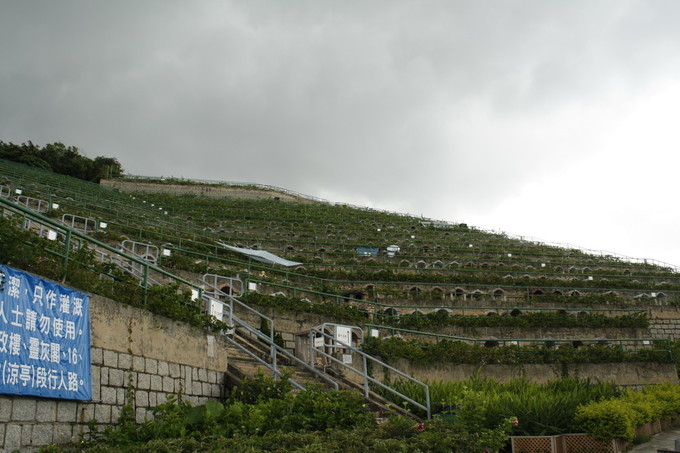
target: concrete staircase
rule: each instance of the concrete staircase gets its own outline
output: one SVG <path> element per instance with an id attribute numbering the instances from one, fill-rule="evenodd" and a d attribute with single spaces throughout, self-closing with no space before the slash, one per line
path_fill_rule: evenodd
<path id="1" fill-rule="evenodd" d="M 235 329 L 232 338 L 240 344 L 242 348 L 235 346 L 229 348 L 229 361 L 226 372 L 227 378 L 227 387 L 228 391 L 242 383 L 245 378 L 252 377 L 259 372 L 271 375 L 271 370 L 256 359 L 253 354 L 266 363 L 270 354 L 270 347 L 239 329 Z M 327 388 L 336 388 L 331 386 L 327 380 L 323 380 L 313 373 L 300 367 L 285 357 L 281 357 L 277 365 L 285 372 L 290 373 L 289 378 L 304 387 L 310 385 L 321 385 Z M 420 417 L 389 401 L 373 391 L 369 391 L 367 401 L 373 411 L 380 417 L 395 413 L 410 417 L 417 421 L 423 421 Z M 330 376 L 340 390 L 357 391 L 365 395 L 365 387 L 346 378 L 332 369 L 327 369 L 324 374 Z M 241 348 L 247 349 L 250 353 L 246 352 Z"/>

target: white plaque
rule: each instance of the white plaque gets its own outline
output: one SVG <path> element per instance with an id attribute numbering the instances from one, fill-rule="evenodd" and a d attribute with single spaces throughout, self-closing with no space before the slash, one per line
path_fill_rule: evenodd
<path id="1" fill-rule="evenodd" d="M 335 326 L 335 340 L 351 346 L 351 328 L 346 326 Z"/>

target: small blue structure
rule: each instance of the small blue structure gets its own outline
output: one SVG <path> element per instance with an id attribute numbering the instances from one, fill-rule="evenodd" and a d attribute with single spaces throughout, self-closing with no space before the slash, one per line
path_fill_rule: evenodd
<path id="1" fill-rule="evenodd" d="M 357 254 L 360 256 L 368 257 L 370 256 L 374 257 L 378 256 L 379 248 L 369 247 L 356 247 Z"/>

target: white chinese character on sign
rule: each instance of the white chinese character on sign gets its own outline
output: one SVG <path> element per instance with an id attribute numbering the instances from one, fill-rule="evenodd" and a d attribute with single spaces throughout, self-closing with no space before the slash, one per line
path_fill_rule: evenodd
<path id="1" fill-rule="evenodd" d="M 54 363 L 59 363 L 60 361 L 60 357 L 61 353 L 60 348 L 60 344 L 58 343 L 50 343 L 50 361 Z"/>
<path id="2" fill-rule="evenodd" d="M 35 387 L 40 388 L 45 388 L 47 387 L 47 383 L 48 375 L 47 370 L 43 367 L 38 367 L 37 369 L 36 367 L 36 372 Z"/>
<path id="3" fill-rule="evenodd" d="M 78 377 L 77 373 L 72 372 L 68 372 L 68 390 L 71 391 L 77 392 L 78 390 Z"/>
<path id="4" fill-rule="evenodd" d="M 5 315 L 4 310 L 4 298 L 0 298 L 0 319 L 1 319 L 5 322 L 3 323 L 8 323 L 8 321 Z"/>
<path id="5" fill-rule="evenodd" d="M 44 291 L 42 286 L 35 286 L 34 289 L 34 293 L 32 303 L 34 304 L 39 303 L 42 307 L 43 303 L 43 291 Z"/>
<path id="6" fill-rule="evenodd" d="M 8 284 L 9 286 L 7 295 L 10 297 L 15 298 L 19 298 L 20 294 L 21 281 L 18 277 L 14 276 L 10 276 Z"/>
<path id="7" fill-rule="evenodd" d="M 70 305 L 71 303 L 70 298 L 68 294 L 60 294 L 60 312 L 64 314 L 69 314 L 70 312 Z"/>
<path id="8" fill-rule="evenodd" d="M 9 354 L 12 355 L 19 355 L 20 353 L 21 341 L 21 335 L 17 333 L 14 333 L 10 335 L 9 344 Z"/>
<path id="9" fill-rule="evenodd" d="M 55 337 L 63 337 L 63 320 L 58 318 L 54 318 L 52 321 L 53 329 L 53 333 Z"/>
<path id="10" fill-rule="evenodd" d="M 25 329 L 28 331 L 36 331 L 37 319 L 37 312 L 33 310 L 29 309 L 27 309 L 25 313 L 25 319 L 26 317 L 25 325 Z"/>
<path id="11" fill-rule="evenodd" d="M 72 300 L 73 306 L 72 314 L 76 316 L 82 316 L 83 300 L 82 298 L 74 296 Z"/>
<path id="12" fill-rule="evenodd" d="M 26 387 L 31 380 L 31 367 L 28 365 L 20 365 L 20 370 L 19 379 L 21 382 L 22 387 Z"/>
<path id="13" fill-rule="evenodd" d="M 40 342 L 38 338 L 30 337 L 29 340 L 29 359 L 40 360 Z"/>
<path id="14" fill-rule="evenodd" d="M 48 377 L 48 388 L 51 389 L 56 389 L 57 385 L 57 379 L 56 370 L 53 369 L 49 369 L 47 379 Z"/>
<path id="15" fill-rule="evenodd" d="M 75 325 L 74 321 L 68 321 L 68 319 L 65 323 L 65 338 L 68 339 L 75 340 L 76 336 L 76 332 Z"/>
<path id="16" fill-rule="evenodd" d="M 53 290 L 49 289 L 46 296 L 47 301 L 47 305 L 50 310 L 52 310 L 56 305 L 56 294 Z"/>
<path id="17" fill-rule="evenodd" d="M 41 341 L 40 346 L 40 360 L 43 361 L 50 361 L 50 351 L 51 351 L 50 347 L 50 343 L 44 342 Z"/>
<path id="18" fill-rule="evenodd" d="M 67 389 L 66 380 L 65 380 L 63 371 L 61 371 L 60 374 L 60 381 L 58 387 L 58 389 Z"/>
<path id="19" fill-rule="evenodd" d="M 7 363 L 7 383 L 10 384 L 14 385 L 18 383 L 19 373 L 19 365 L 15 363 Z"/>
<path id="20" fill-rule="evenodd" d="M 11 310 L 11 312 L 14 316 L 14 319 L 10 324 L 16 327 L 23 327 L 23 321 L 20 321 L 19 318 L 24 316 L 23 312 L 15 308 L 15 309 Z"/>
<path id="21" fill-rule="evenodd" d="M 5 353 L 9 352 L 8 351 L 8 345 L 9 335 L 4 331 L 0 331 L 0 352 Z"/>
<path id="22" fill-rule="evenodd" d="M 40 332 L 48 336 L 50 332 L 51 318 L 47 316 L 41 314 L 39 321 L 39 326 Z"/>

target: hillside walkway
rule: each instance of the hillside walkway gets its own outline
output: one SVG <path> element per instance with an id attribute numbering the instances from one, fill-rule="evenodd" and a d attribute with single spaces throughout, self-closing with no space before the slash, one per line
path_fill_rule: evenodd
<path id="1" fill-rule="evenodd" d="M 660 433 L 652 437 L 650 441 L 633 447 L 626 453 L 657 453 L 658 449 L 674 450 L 675 440 L 676 439 L 680 438 L 680 428 L 673 428 L 673 429 Z"/>

